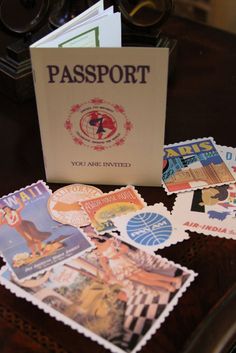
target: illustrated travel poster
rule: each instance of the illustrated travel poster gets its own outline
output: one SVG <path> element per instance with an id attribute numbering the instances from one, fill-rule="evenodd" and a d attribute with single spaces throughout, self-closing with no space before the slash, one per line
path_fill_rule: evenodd
<path id="1" fill-rule="evenodd" d="M 3 270 L 0 279 L 1 283 L 17 295 L 31 302 L 55 318 L 88 337 L 89 337 L 113 352 L 122 353 L 126 352 L 135 353 L 146 343 L 165 320 L 196 275 L 193 271 L 175 264 L 159 256 L 154 256 L 121 242 L 108 235 L 95 236 L 92 240 L 96 243 L 97 248 L 73 260 L 66 264 L 57 266 L 35 279 L 17 283 L 11 276 L 9 271 Z"/>
<path id="2" fill-rule="evenodd" d="M 51 192 L 44 182 L 40 181 L 36 183 L 21 189 L 0 199 L 0 250 L 3 257 L 16 277 L 21 280 L 34 276 L 38 273 L 70 258 L 84 252 L 92 247 L 91 243 L 82 231 L 74 227 L 60 224 L 52 219 L 47 210 L 47 203 Z"/>
<path id="3" fill-rule="evenodd" d="M 115 229 L 114 222 L 111 220 L 115 217 L 129 213 L 143 208 L 146 204 L 139 194 L 137 192 L 133 186 L 129 186 L 122 188 L 92 199 L 79 202 L 87 214 L 90 220 L 92 225 L 96 230 L 97 232 L 101 233 Z"/>
<path id="4" fill-rule="evenodd" d="M 235 178 L 218 151 L 213 139 L 211 138 L 204 138 L 202 139 L 191 140 L 170 145 L 164 147 L 164 150 L 163 181 L 164 186 L 168 194 L 191 190 L 200 189 L 212 186 L 232 183 L 235 182 Z"/>
<path id="5" fill-rule="evenodd" d="M 178 194 L 172 214 L 181 222 L 186 229 L 200 233 L 232 239 L 236 239 L 236 184 L 232 184 L 230 185 L 226 185 L 211 187 L 209 188 L 186 193 Z"/>
<path id="6" fill-rule="evenodd" d="M 157 250 L 172 245 L 189 238 L 189 236 L 182 226 L 175 217 L 170 214 L 163 204 L 159 203 L 152 206 L 147 206 L 142 209 L 124 216 L 117 217 L 113 221 L 117 229 L 120 233 L 119 237 L 120 237 L 125 241 L 139 248 L 152 253 Z"/>

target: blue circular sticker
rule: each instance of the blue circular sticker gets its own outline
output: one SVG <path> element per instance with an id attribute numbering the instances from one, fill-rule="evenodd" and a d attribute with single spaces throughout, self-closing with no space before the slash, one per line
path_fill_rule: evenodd
<path id="1" fill-rule="evenodd" d="M 172 226 L 169 220 L 165 217 L 159 214 L 151 212 L 139 213 L 141 214 L 136 215 L 129 220 L 126 228 L 128 236 L 135 242 L 142 245 L 149 246 L 156 246 L 162 243 L 167 240 L 170 236 L 172 232 Z"/>

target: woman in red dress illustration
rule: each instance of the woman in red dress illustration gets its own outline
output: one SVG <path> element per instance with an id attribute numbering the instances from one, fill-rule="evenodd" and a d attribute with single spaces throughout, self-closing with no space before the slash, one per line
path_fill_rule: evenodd
<path id="1" fill-rule="evenodd" d="M 19 207 L 15 209 L 8 206 L 1 207 L 0 218 L 0 225 L 6 224 L 10 227 L 15 229 L 25 240 L 29 249 L 31 250 L 32 256 L 35 256 L 38 252 L 41 256 L 43 253 L 43 241 L 48 238 L 52 234 L 49 232 L 43 232 L 37 229 L 34 223 L 28 220 L 24 220 L 21 216 L 21 212 L 24 207 L 24 205 L 22 201 L 18 199 Z"/>

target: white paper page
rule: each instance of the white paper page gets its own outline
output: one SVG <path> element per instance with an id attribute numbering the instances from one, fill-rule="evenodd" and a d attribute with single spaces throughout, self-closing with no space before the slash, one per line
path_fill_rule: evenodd
<path id="1" fill-rule="evenodd" d="M 52 40 L 43 43 L 40 47 L 91 47 L 121 47 L 121 13 L 114 13 L 86 24 L 81 25 L 81 26 L 66 33 Z"/>
<path id="2" fill-rule="evenodd" d="M 76 26 L 86 22 L 87 21 L 91 21 L 99 15 L 107 11 L 105 10 L 104 12 L 104 5 L 103 0 L 100 0 L 92 6 L 76 17 L 55 30 L 31 45 L 30 47 L 39 47 L 43 44 L 49 40 L 55 39 L 65 32 L 69 30 L 74 28 Z"/>
<path id="3" fill-rule="evenodd" d="M 64 31 L 63 30 L 63 34 L 75 29 L 83 25 L 90 23 L 106 16 L 114 13 L 114 7 L 112 6 L 108 8 L 104 10 L 104 11 L 97 14 L 91 18 L 81 21 L 77 24 L 71 28 L 69 28 Z"/>

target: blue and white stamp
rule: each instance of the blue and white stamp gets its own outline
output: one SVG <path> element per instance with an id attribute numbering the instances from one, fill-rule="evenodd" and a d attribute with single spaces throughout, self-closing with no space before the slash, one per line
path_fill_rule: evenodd
<path id="1" fill-rule="evenodd" d="M 155 212 L 146 212 L 133 216 L 128 222 L 126 228 L 129 238 L 139 244 L 147 246 L 157 246 L 162 243 L 168 240 L 171 235 L 173 228 L 171 223 L 168 218 L 162 215 Z"/>
<path id="2" fill-rule="evenodd" d="M 120 237 L 125 241 L 142 249 L 149 250 L 152 252 L 183 240 L 188 239 L 188 234 L 185 232 L 183 227 L 177 223 L 175 219 L 162 204 L 156 204 L 153 206 L 148 206 L 131 214 L 115 218 L 114 221 L 115 225 L 120 232 Z"/>

